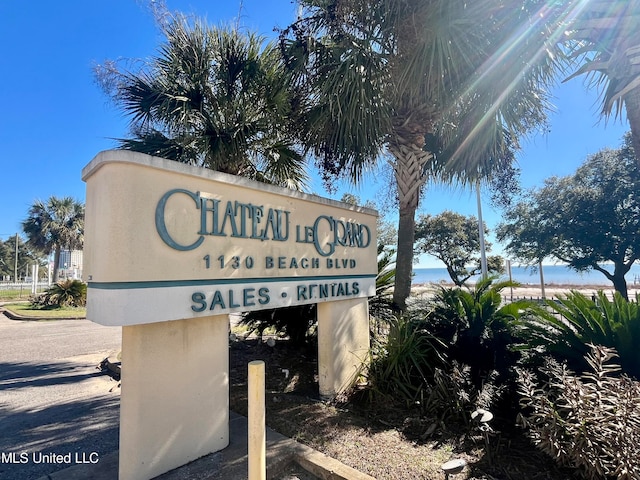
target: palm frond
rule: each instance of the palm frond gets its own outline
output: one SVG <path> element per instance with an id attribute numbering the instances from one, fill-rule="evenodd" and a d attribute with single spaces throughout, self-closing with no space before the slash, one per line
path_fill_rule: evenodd
<path id="1" fill-rule="evenodd" d="M 131 138 L 119 140 L 121 147 L 238 175 L 247 175 L 253 178 L 300 189 L 306 187 L 306 166 L 301 153 L 294 146 L 300 143 L 302 132 L 298 120 L 296 91 L 285 71 L 280 52 L 276 45 L 253 33 L 242 33 L 231 27 L 212 27 L 199 20 L 190 21 L 184 16 L 173 16 L 161 26 L 165 38 L 156 55 L 141 65 L 136 71 L 119 71 L 112 67 L 106 76 L 115 101 L 130 118 Z"/>

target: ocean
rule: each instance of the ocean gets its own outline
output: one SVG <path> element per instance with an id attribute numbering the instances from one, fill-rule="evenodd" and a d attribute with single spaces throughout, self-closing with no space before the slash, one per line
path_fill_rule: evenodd
<path id="1" fill-rule="evenodd" d="M 596 271 L 590 271 L 586 273 L 578 273 L 562 265 L 543 265 L 544 285 L 592 285 L 612 287 L 612 283 L 601 273 Z M 412 284 L 439 283 L 444 282 L 450 284 L 451 280 L 445 268 L 414 268 Z M 533 271 L 530 267 L 512 266 L 512 279 L 524 285 L 540 285 L 540 275 L 538 271 Z M 635 263 L 625 277 L 628 285 L 640 284 L 640 265 Z M 613 271 L 613 265 L 605 265 L 606 270 Z M 500 279 L 508 279 L 508 271 Z M 475 281 L 478 277 L 474 277 L 471 282 Z"/>

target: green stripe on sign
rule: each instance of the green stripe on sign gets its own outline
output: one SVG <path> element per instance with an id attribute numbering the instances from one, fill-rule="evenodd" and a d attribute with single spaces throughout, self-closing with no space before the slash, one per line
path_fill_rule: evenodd
<path id="1" fill-rule="evenodd" d="M 295 282 L 343 280 L 356 279 L 375 279 L 378 274 L 369 274 L 365 275 L 316 276 L 273 277 L 231 279 L 227 278 L 221 279 L 185 280 L 136 281 L 132 282 L 88 282 L 88 288 L 106 290 L 138 289 L 159 288 L 165 288 L 191 286 L 207 286 L 230 285 L 258 283 Z"/>

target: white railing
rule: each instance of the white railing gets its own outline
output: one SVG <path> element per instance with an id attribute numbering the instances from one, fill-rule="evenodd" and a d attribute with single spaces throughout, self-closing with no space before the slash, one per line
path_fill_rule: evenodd
<path id="1" fill-rule="evenodd" d="M 0 290 L 12 290 L 31 291 L 33 287 L 33 282 L 0 282 Z M 36 289 L 39 292 L 43 291 L 50 287 L 50 284 L 46 281 L 42 281 L 37 283 Z"/>

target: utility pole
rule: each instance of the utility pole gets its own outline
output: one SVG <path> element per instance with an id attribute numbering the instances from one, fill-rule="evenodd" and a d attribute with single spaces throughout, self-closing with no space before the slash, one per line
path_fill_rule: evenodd
<path id="1" fill-rule="evenodd" d="M 480 182 L 479 178 L 476 182 L 477 208 L 478 212 L 479 236 L 480 248 L 481 262 L 481 266 L 482 278 L 484 279 L 488 277 L 488 271 L 486 255 L 485 246 L 484 229 L 484 225 L 482 215 L 481 201 L 480 188 Z"/>
<path id="2" fill-rule="evenodd" d="M 14 282 L 17 283 L 18 281 L 18 233 L 16 233 L 15 244 L 15 252 L 14 273 Z"/>

